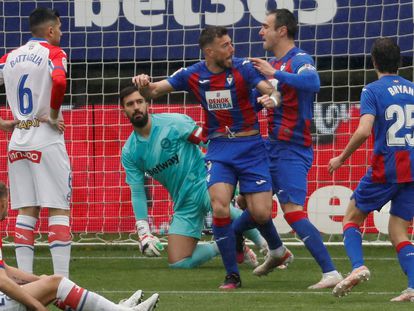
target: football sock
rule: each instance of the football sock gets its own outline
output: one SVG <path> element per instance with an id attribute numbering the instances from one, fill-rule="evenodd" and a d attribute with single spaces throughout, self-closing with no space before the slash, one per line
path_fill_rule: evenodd
<path id="1" fill-rule="evenodd" d="M 93 292 L 87 290 L 78 286 L 73 282 L 66 278 L 63 278 L 59 284 L 56 296 L 58 300 L 55 304 L 57 307 L 63 310 L 67 310 L 66 307 L 69 307 L 74 310 L 79 311 L 115 311 L 128 310 L 128 308 L 122 307 Z"/>
<path id="2" fill-rule="evenodd" d="M 197 244 L 191 256 L 169 265 L 170 268 L 177 268 L 186 269 L 193 268 L 199 266 L 208 261 L 219 254 L 219 251 L 215 243 L 211 243 L 209 244 Z"/>
<path id="3" fill-rule="evenodd" d="M 244 213 L 241 209 L 230 206 L 230 216 L 233 221 L 232 225 L 235 232 L 239 232 L 243 234 L 246 238 L 252 241 L 257 247 L 261 248 L 267 245 L 266 241 L 265 240 L 260 234 L 260 232 L 256 229 L 252 229 L 245 231 L 239 231 L 241 230 L 234 228 L 237 226 L 242 226 L 242 224 L 238 224 L 238 221 L 235 221 Z M 254 228 L 256 226 L 254 226 L 250 228 Z"/>
<path id="4" fill-rule="evenodd" d="M 363 253 L 362 242 L 362 236 L 360 230 L 359 225 L 355 223 L 347 223 L 343 228 L 344 246 L 347 254 L 350 260 L 352 265 L 352 269 L 355 269 L 359 267 L 364 265 Z"/>
<path id="5" fill-rule="evenodd" d="M 331 258 L 326 247 L 323 243 L 322 238 L 320 232 L 316 228 L 309 220 L 305 212 L 303 211 L 288 212 L 284 216 L 289 225 L 293 228 L 305 245 L 321 268 L 323 273 L 325 273 L 336 270 Z"/>
<path id="6" fill-rule="evenodd" d="M 62 216 L 53 216 L 49 217 L 49 233 L 48 238 L 49 246 L 53 261 L 54 273 L 67 277 L 69 276 L 69 267 L 71 248 L 71 238 L 69 222 L 69 217 L 61 215 Z"/>
<path id="7" fill-rule="evenodd" d="M 15 242 L 16 261 L 17 261 L 18 268 L 28 273 L 33 273 L 34 244 L 34 231 L 37 220 L 37 218 L 30 216 L 22 215 L 18 215 L 16 221 L 14 242 Z"/>
<path id="8" fill-rule="evenodd" d="M 213 225 L 212 225 L 214 237 L 222 258 L 223 263 L 226 270 L 227 275 L 234 273 L 239 274 L 239 270 L 237 265 L 236 256 L 236 247 L 235 234 L 233 230 L 230 217 L 222 218 L 213 217 Z"/>
<path id="9" fill-rule="evenodd" d="M 408 287 L 410 288 L 414 288 L 414 255 L 413 257 L 414 251 L 414 246 L 411 242 L 407 241 L 406 241 L 399 243 L 396 247 L 399 262 L 402 269 L 405 274 L 407 275 L 408 279 Z"/>

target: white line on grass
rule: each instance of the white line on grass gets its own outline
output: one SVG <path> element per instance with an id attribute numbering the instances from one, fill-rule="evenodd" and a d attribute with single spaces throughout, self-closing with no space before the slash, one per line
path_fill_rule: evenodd
<path id="1" fill-rule="evenodd" d="M 148 290 L 144 290 L 147 292 L 156 292 L 160 294 L 171 295 L 202 294 L 200 295 L 221 294 L 239 294 L 270 295 L 278 294 L 293 295 L 332 295 L 331 291 L 318 292 L 320 291 L 258 291 L 246 290 L 224 291 L 219 290 L 215 291 L 210 290 L 200 291 L 189 291 L 185 290 L 179 291 L 166 291 Z M 364 292 L 352 291 L 352 295 L 396 295 L 401 293 L 399 292 Z M 116 291 L 108 290 L 97 291 L 103 294 L 116 294 L 114 293 L 124 294 L 131 293 L 131 291 L 123 290 Z"/>
<path id="2" fill-rule="evenodd" d="M 72 256 L 71 259 L 82 260 L 129 260 L 133 259 L 146 260 L 159 260 L 166 259 L 163 257 L 156 257 L 134 256 L 105 256 L 101 257 L 83 256 Z M 397 260 L 396 257 L 365 257 L 364 260 L 375 261 L 392 261 Z M 314 257 L 296 257 L 295 255 L 295 260 L 314 260 Z M 35 258 L 35 260 L 50 260 L 52 257 L 44 257 L 40 256 Z M 349 260 L 349 258 L 345 257 L 332 257 L 333 260 Z M 258 257 L 259 260 L 264 260 L 264 257 Z M 7 257 L 15 259 L 15 256 L 11 256 Z M 221 260 L 219 256 L 214 258 Z"/>

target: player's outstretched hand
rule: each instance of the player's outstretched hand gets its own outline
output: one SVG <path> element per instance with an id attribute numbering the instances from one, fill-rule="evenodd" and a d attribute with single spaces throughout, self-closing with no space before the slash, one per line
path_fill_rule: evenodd
<path id="1" fill-rule="evenodd" d="M 164 249 L 164 248 L 159 239 L 151 234 L 147 234 L 141 237 L 140 236 L 139 246 L 142 253 L 143 254 L 148 257 L 159 257 Z"/>
<path id="2" fill-rule="evenodd" d="M 261 96 L 257 98 L 257 102 L 263 105 L 264 108 L 271 109 L 280 106 L 281 102 L 280 94 L 277 91 L 277 95 L 272 94 L 271 96 L 270 96 L 266 94 Z"/>
<path id="3" fill-rule="evenodd" d="M 13 131 L 15 126 L 21 121 L 17 120 L 5 120 L 0 117 L 0 129 L 4 131 L 9 132 Z"/>
<path id="4" fill-rule="evenodd" d="M 132 83 L 134 84 L 140 89 L 147 87 L 150 85 L 150 78 L 148 75 L 144 74 L 140 74 L 132 78 Z"/>
<path id="5" fill-rule="evenodd" d="M 336 157 L 335 157 L 331 159 L 330 160 L 328 166 L 328 170 L 331 175 L 336 169 L 337 169 L 342 166 L 343 162 L 340 156 Z"/>
<path id="6" fill-rule="evenodd" d="M 270 76 L 273 77 L 273 76 L 276 71 L 267 61 L 259 58 L 249 58 L 249 59 L 253 64 L 254 67 L 258 70 L 264 75 L 270 77 Z"/>

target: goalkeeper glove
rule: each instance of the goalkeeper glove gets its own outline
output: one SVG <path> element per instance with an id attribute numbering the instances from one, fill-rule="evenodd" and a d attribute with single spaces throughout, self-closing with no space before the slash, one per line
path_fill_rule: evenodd
<path id="1" fill-rule="evenodd" d="M 164 248 L 159 239 L 151 234 L 149 228 L 149 223 L 145 220 L 138 220 L 136 223 L 139 239 L 139 246 L 141 253 L 148 257 L 156 257 L 160 256 Z"/>

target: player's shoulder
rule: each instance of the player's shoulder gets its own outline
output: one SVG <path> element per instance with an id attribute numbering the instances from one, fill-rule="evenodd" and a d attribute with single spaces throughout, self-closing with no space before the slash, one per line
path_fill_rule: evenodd
<path id="1" fill-rule="evenodd" d="M 303 62 L 308 62 L 312 64 L 314 63 L 312 56 L 305 51 L 299 48 L 295 48 L 292 52 L 292 61 Z"/>
<path id="2" fill-rule="evenodd" d="M 53 58 L 59 56 L 66 58 L 67 58 L 66 52 L 61 48 L 62 47 L 52 45 L 47 42 L 40 42 L 40 44 L 41 46 L 49 51 L 49 58 Z"/>
<path id="3" fill-rule="evenodd" d="M 176 124 L 179 124 L 183 122 L 190 122 L 188 121 L 194 122 L 192 118 L 184 114 L 176 113 L 159 113 L 157 114 L 152 114 L 152 120 L 155 121 L 158 126 L 172 126 Z"/>
<path id="4" fill-rule="evenodd" d="M 248 58 L 245 58 L 233 57 L 233 67 L 237 68 L 241 68 L 245 67 L 252 66 L 252 64 Z"/>
<path id="5" fill-rule="evenodd" d="M 132 149 L 133 151 L 135 144 L 136 146 L 136 140 L 134 136 L 134 131 L 132 131 L 128 138 L 125 142 L 122 148 L 122 155 L 123 157 L 129 155 L 131 151 Z"/>

